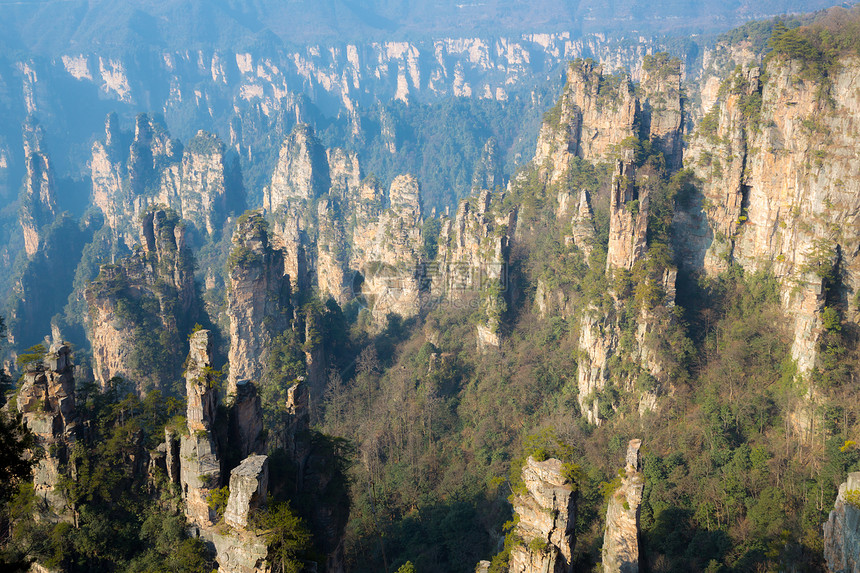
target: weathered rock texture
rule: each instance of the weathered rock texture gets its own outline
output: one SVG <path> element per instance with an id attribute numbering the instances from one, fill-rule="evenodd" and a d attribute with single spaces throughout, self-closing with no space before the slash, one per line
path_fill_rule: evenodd
<path id="1" fill-rule="evenodd" d="M 220 228 L 226 216 L 227 189 L 227 171 L 224 160 L 225 146 L 216 136 L 201 131 L 189 141 L 184 151 L 178 141 L 171 139 L 165 128 L 145 114 L 141 114 L 136 118 L 134 138 L 128 150 L 121 148 L 121 137 L 116 116 L 111 113 L 106 121 L 104 142 L 98 141 L 93 144 L 90 166 L 93 189 L 93 201 L 101 210 L 116 239 L 131 247 L 140 239 L 135 224 L 141 214 L 154 205 L 169 206 L 202 234 L 211 234 Z"/>
<path id="2" fill-rule="evenodd" d="M 220 486 L 221 472 L 221 462 L 214 427 L 217 410 L 217 391 L 214 386 L 215 381 L 212 372 L 212 346 L 211 333 L 207 330 L 199 330 L 191 336 L 185 376 L 187 397 L 187 434 L 182 434 L 180 450 L 180 478 L 186 515 L 190 521 L 202 527 L 211 527 L 218 518 L 208 503 L 209 492 Z"/>
<path id="3" fill-rule="evenodd" d="M 320 143 L 309 126 L 298 124 L 282 145 L 270 186 L 265 191 L 264 206 L 267 211 L 273 212 L 290 201 L 314 199 L 328 190 L 330 182 L 329 168 L 325 149 Z"/>
<path id="4" fill-rule="evenodd" d="M 527 491 L 515 496 L 513 502 L 514 510 L 519 519 L 514 533 L 523 541 L 511 550 L 508 570 L 512 573 L 569 573 L 573 571 L 572 554 L 575 542 L 574 529 L 576 520 L 574 492 L 570 483 L 563 475 L 563 463 L 555 458 L 540 462 L 530 456 L 522 470 L 522 477 Z"/>
<path id="5" fill-rule="evenodd" d="M 375 322 L 381 326 L 390 312 L 405 317 L 416 316 L 420 310 L 421 296 L 420 268 L 422 240 L 421 231 L 422 218 L 419 183 L 413 176 L 402 175 L 395 178 L 389 189 L 389 207 L 380 213 L 378 218 L 368 218 L 361 227 L 356 227 L 351 265 L 361 276 L 359 291 L 367 302 Z"/>
<path id="6" fill-rule="evenodd" d="M 607 272 L 617 269 L 631 270 L 636 262 L 643 259 L 647 249 L 648 201 L 647 187 L 640 188 L 635 181 L 635 169 L 628 163 L 617 161 L 610 197 L 610 217 L 609 240 L 607 251 Z"/>
<path id="7" fill-rule="evenodd" d="M 242 529 L 248 526 L 248 516 L 250 511 L 265 504 L 268 485 L 268 457 L 264 455 L 253 455 L 243 460 L 236 468 L 231 471 L 229 488 L 230 492 L 228 503 L 224 515 L 225 522 L 236 528 Z"/>
<path id="8" fill-rule="evenodd" d="M 103 265 L 99 275 L 86 289 L 85 297 L 89 307 L 89 324 L 94 363 L 93 367 L 96 380 L 104 386 L 114 376 L 121 376 L 134 382 L 140 392 L 152 388 L 163 388 L 179 376 L 181 359 L 176 352 L 196 317 L 197 305 L 190 251 L 185 243 L 185 232 L 175 213 L 161 209 L 147 212 L 141 221 L 141 234 L 144 244 L 117 265 Z M 152 352 L 159 363 L 141 361 L 144 352 Z"/>
<path id="9" fill-rule="evenodd" d="M 434 302 L 450 301 L 454 303 L 479 300 L 484 317 L 477 326 L 478 348 L 499 347 L 501 340 L 499 332 L 501 318 L 509 299 L 508 266 L 511 243 L 517 220 L 517 209 L 503 207 L 504 193 L 493 193 L 489 190 L 484 190 L 476 198 L 461 201 L 454 220 L 443 218 L 438 244 L 438 252 L 430 279 Z"/>
<path id="10" fill-rule="evenodd" d="M 236 394 L 237 380 L 259 380 L 265 368 L 271 343 L 278 334 L 288 328 L 290 316 L 290 277 L 285 275 L 284 259 L 281 251 L 270 247 L 266 222 L 260 214 L 240 217 L 232 238 L 233 246 L 229 260 L 229 280 L 227 300 L 227 312 L 230 322 L 230 337 L 228 394 Z"/>
<path id="11" fill-rule="evenodd" d="M 860 497 L 860 471 L 849 474 L 847 481 L 840 485 L 834 508 L 830 513 L 828 520 L 824 525 L 824 555 L 828 569 L 831 573 L 848 573 L 860 570 L 860 508 L 856 504 Z M 853 496 L 853 503 L 847 501 L 846 496 Z"/>
<path id="12" fill-rule="evenodd" d="M 57 343 L 53 345 L 42 360 L 30 365 L 25 369 L 17 400 L 17 408 L 23 415 L 24 422 L 35 438 L 35 445 L 44 449 L 44 454 L 33 469 L 35 494 L 45 500 L 53 512 L 60 514 L 64 513 L 66 502 L 59 489 L 60 468 L 69 461 L 69 447 L 75 442 L 78 425 L 78 418 L 75 408 L 75 383 L 69 345 Z"/>
<path id="13" fill-rule="evenodd" d="M 856 244 L 860 238 L 860 159 L 856 152 L 860 139 L 860 95 L 857 73 L 860 61 L 856 56 L 843 56 L 830 74 L 819 80 L 797 80 L 803 76 L 803 62 L 775 58 L 769 61 L 765 81 L 756 67 L 738 71 L 728 78 L 715 104 L 700 122 L 689 151 L 687 164 L 695 169 L 702 183 L 701 213 L 679 213 L 678 220 L 685 225 L 686 248 L 682 252 L 688 265 L 716 274 L 732 260 L 751 270 L 769 268 L 781 282 L 784 307 L 792 318 L 794 334 L 792 353 L 801 373 L 807 373 L 816 363 L 816 345 L 822 331 L 820 315 L 825 305 L 848 299 L 860 287 Z"/>
<path id="14" fill-rule="evenodd" d="M 617 145 L 627 138 L 637 136 L 637 117 L 640 112 L 640 103 L 634 94 L 633 86 L 627 76 L 604 76 L 601 66 L 589 61 L 577 60 L 569 65 L 567 72 L 567 82 L 560 100 L 548 114 L 542 126 L 538 140 L 534 163 L 549 182 L 554 183 L 561 179 L 571 158 L 578 157 L 592 161 L 606 160 L 616 152 Z"/>
<path id="15" fill-rule="evenodd" d="M 639 516 L 644 486 L 644 477 L 640 472 L 639 449 L 642 441 L 634 438 L 628 445 L 624 475 L 621 480 L 621 486 L 610 498 L 607 514 L 602 554 L 602 565 L 604 573 L 637 573 L 640 568 L 639 529 Z"/>
<path id="16" fill-rule="evenodd" d="M 37 150 L 30 153 L 25 159 L 26 174 L 22 194 L 20 210 L 20 223 L 22 227 L 26 254 L 31 257 L 39 250 L 41 229 L 53 222 L 57 214 L 56 205 L 54 178 L 49 159 L 45 153 Z"/>

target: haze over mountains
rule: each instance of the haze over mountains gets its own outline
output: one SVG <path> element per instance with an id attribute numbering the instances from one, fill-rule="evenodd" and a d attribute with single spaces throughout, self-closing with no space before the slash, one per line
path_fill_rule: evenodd
<path id="1" fill-rule="evenodd" d="M 23 54 L 56 56 L 73 51 L 132 52 L 145 46 L 171 50 L 190 48 L 239 49 L 281 44 L 293 46 L 309 43 L 421 40 L 441 38 L 567 31 L 575 36 L 592 33 L 649 34 L 661 33 L 682 34 L 721 31 L 744 22 L 778 14 L 821 9 L 832 4 L 825 0 L 781 0 L 713 2 L 702 0 L 621 0 L 610 2 L 595 0 L 488 0 L 484 1 L 446 0 L 428 2 L 409 0 L 185 0 L 178 2 L 151 0 L 19 0 L 1 2 L 0 46 Z"/>

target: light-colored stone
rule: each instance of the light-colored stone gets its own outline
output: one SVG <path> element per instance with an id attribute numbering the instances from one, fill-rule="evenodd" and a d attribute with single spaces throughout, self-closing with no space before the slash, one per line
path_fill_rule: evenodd
<path id="1" fill-rule="evenodd" d="M 640 568 L 639 531 L 639 516 L 644 488 L 644 477 L 640 472 L 639 450 L 641 446 L 641 440 L 635 439 L 629 442 L 626 458 L 625 474 L 621 481 L 621 486 L 611 497 L 608 505 L 602 555 L 602 570 L 606 573 L 637 573 Z"/>
<path id="2" fill-rule="evenodd" d="M 555 458 L 540 462 L 529 456 L 522 470 L 522 476 L 527 492 L 513 497 L 514 510 L 519 519 L 515 531 L 524 542 L 513 547 L 510 555 L 509 568 L 510 573 L 573 573 L 574 530 L 576 519 L 575 501 L 572 486 L 563 475 L 563 463 Z"/>
<path id="3" fill-rule="evenodd" d="M 824 537 L 824 556 L 828 569 L 832 573 L 852 573 L 860 571 L 860 508 L 846 500 L 846 492 L 852 492 L 855 496 L 860 494 L 860 472 L 855 472 L 848 475 L 847 481 L 840 485 L 834 507 L 823 527 Z"/>
<path id="4" fill-rule="evenodd" d="M 252 455 L 243 460 L 239 465 L 231 471 L 230 484 L 230 495 L 224 517 L 225 521 L 234 528 L 245 529 L 248 524 L 248 516 L 249 512 L 265 503 L 268 484 L 268 457 L 264 455 Z"/>

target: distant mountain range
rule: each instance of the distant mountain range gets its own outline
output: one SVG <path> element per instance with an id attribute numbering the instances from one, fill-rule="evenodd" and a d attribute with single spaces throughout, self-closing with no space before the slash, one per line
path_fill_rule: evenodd
<path id="1" fill-rule="evenodd" d="M 125 0 L 0 0 L 0 47 L 6 51 L 55 55 L 75 50 L 126 51 L 148 46 L 170 50 L 187 48 L 246 49 L 275 45 L 299 45 L 311 42 L 344 41 L 413 40 L 441 37 L 534 32 L 568 31 L 574 34 L 600 33 L 613 34 L 705 33 L 724 30 L 748 20 L 786 13 L 815 10 L 833 5 L 830 0 L 731 0 L 723 2 L 694 0 L 474 0 Z"/>

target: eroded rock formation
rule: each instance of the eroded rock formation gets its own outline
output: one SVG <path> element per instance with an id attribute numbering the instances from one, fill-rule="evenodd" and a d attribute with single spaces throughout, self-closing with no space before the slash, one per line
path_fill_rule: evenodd
<path id="1" fill-rule="evenodd" d="M 830 513 L 828 520 L 824 525 L 824 555 L 828 569 L 832 573 L 848 573 L 860 570 L 860 507 L 856 506 L 860 498 L 860 472 L 855 472 L 848 475 L 847 481 L 840 485 L 834 508 Z"/>
<path id="2" fill-rule="evenodd" d="M 519 519 L 514 533 L 523 541 L 511 550 L 508 570 L 512 573 L 571 573 L 573 569 L 572 555 L 575 541 L 574 530 L 576 519 L 575 497 L 572 486 L 564 474 L 562 461 L 551 458 L 540 463 L 530 456 L 522 470 L 522 477 L 526 491 L 516 495 L 513 500 L 514 510 Z"/>
<path id="3" fill-rule="evenodd" d="M 17 397 L 17 408 L 23 415 L 24 423 L 34 436 L 36 445 L 44 450 L 44 454 L 33 468 L 35 495 L 45 500 L 53 512 L 61 516 L 66 510 L 66 502 L 59 488 L 60 468 L 69 461 L 69 448 L 75 442 L 78 426 L 78 418 L 75 408 L 75 387 L 74 370 L 68 345 L 56 342 L 42 359 L 30 364 L 25 368 L 22 382 Z"/>
<path id="4" fill-rule="evenodd" d="M 190 251 L 185 243 L 185 231 L 176 214 L 168 210 L 155 209 L 146 213 L 141 222 L 142 244 L 127 258 L 114 265 L 103 265 L 98 277 L 86 288 L 85 297 L 89 307 L 90 336 L 93 350 L 95 379 L 104 387 L 113 376 L 121 376 L 134 382 L 140 392 L 152 388 L 162 388 L 178 376 L 182 360 L 175 352 L 196 318 L 197 304 Z M 140 360 L 144 351 L 157 353 L 158 363 L 145 363 Z"/>
<path id="5" fill-rule="evenodd" d="M 283 252 L 270 246 L 267 225 L 261 214 L 254 213 L 240 217 L 232 238 L 233 246 L 229 260 L 229 281 L 227 299 L 227 314 L 230 320 L 230 336 L 228 394 L 236 394 L 237 380 L 260 380 L 266 365 L 269 348 L 276 335 L 288 328 L 290 319 L 290 277 L 285 275 Z"/>
<path id="6" fill-rule="evenodd" d="M 637 573 L 640 568 L 639 529 L 639 516 L 644 486 L 644 478 L 641 472 L 639 453 L 642 440 L 634 439 L 629 442 L 624 473 L 621 479 L 621 485 L 611 496 L 607 510 L 602 556 L 602 568 L 605 573 Z"/>
<path id="7" fill-rule="evenodd" d="M 231 471 L 229 489 L 230 493 L 228 503 L 224 515 L 225 522 L 235 528 L 243 529 L 248 526 L 248 516 L 250 511 L 265 504 L 268 485 L 268 457 L 264 455 L 252 455 L 243 460 L 238 466 Z"/>
<path id="8" fill-rule="evenodd" d="M 217 393 L 212 372 L 212 336 L 209 330 L 200 330 L 192 334 L 185 376 L 187 397 L 187 432 L 181 436 L 180 455 L 180 477 L 186 516 L 192 522 L 204 528 L 213 526 L 217 520 L 214 509 L 209 506 L 208 499 L 209 493 L 220 486 L 221 474 L 221 461 L 214 426 L 217 413 Z"/>

